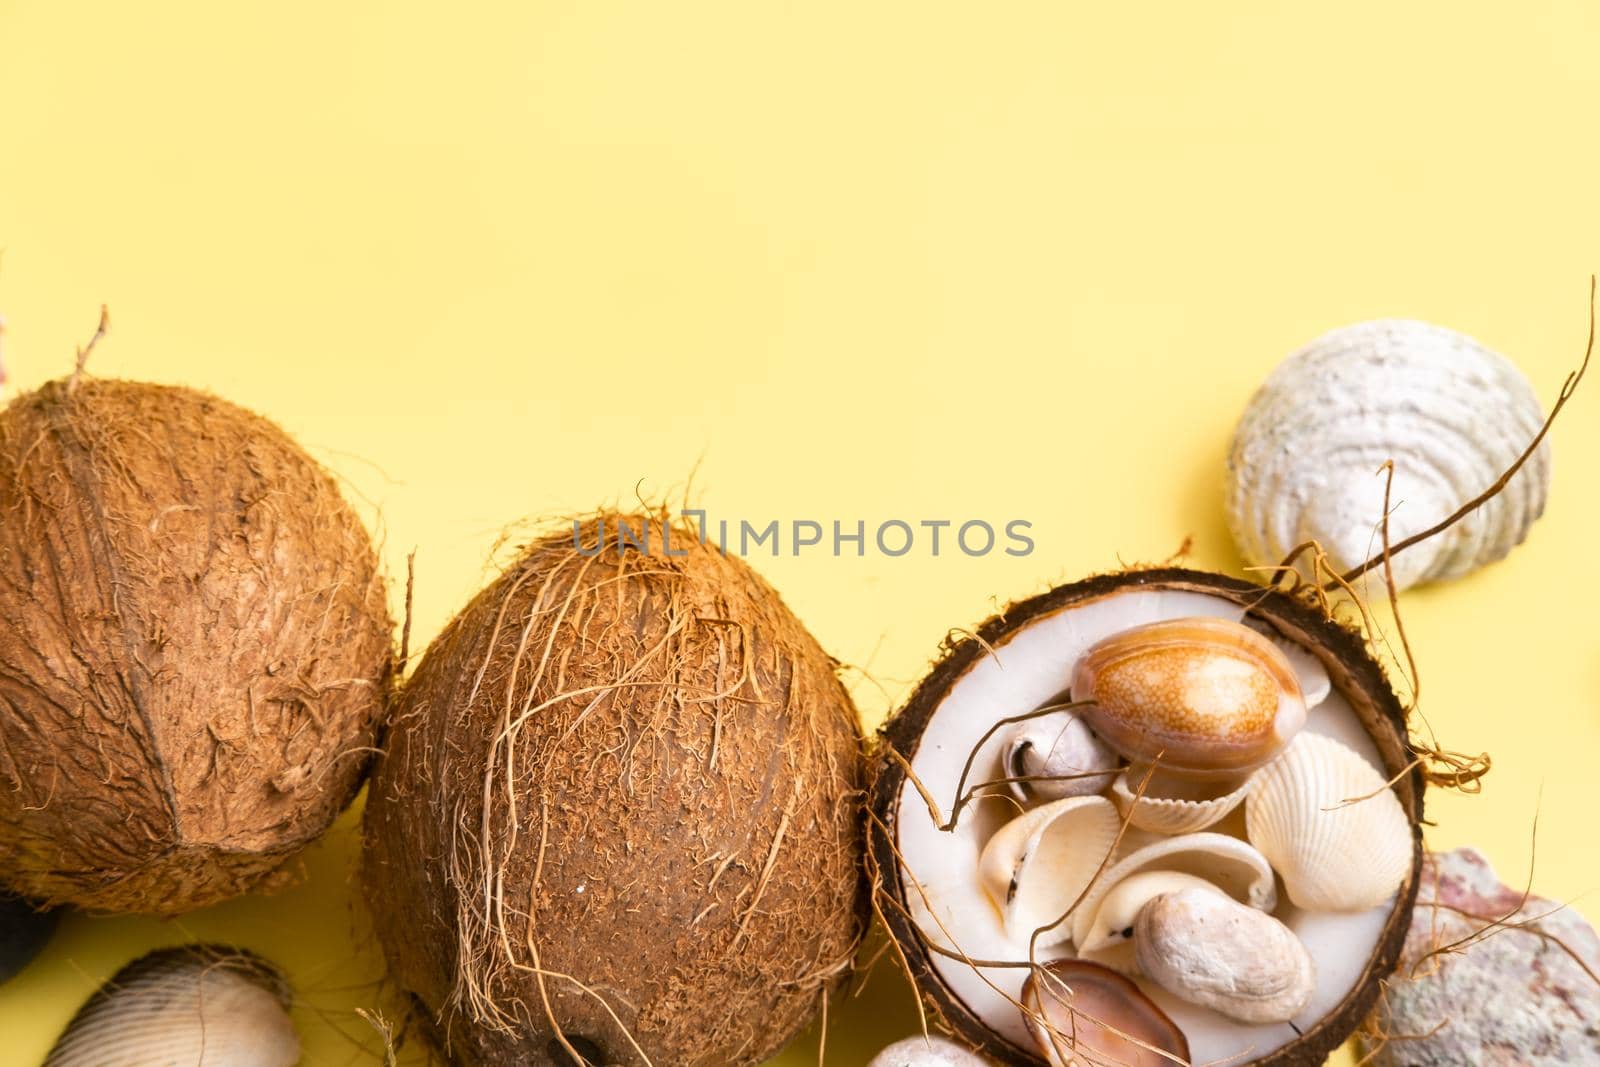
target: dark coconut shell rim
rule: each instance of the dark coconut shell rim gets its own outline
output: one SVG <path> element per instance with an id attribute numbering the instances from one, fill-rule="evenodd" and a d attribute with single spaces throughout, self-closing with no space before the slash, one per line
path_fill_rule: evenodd
<path id="1" fill-rule="evenodd" d="M 1073 606 L 1131 589 L 1147 588 L 1208 593 L 1235 601 L 1317 655 L 1378 746 L 1390 775 L 1400 775 L 1394 787 L 1413 824 L 1413 867 L 1363 973 L 1349 994 L 1296 1040 L 1263 1057 L 1241 1063 L 1240 1067 L 1318 1067 L 1360 1027 L 1380 997 L 1382 981 L 1394 972 L 1408 931 L 1422 868 L 1422 801 L 1425 781 L 1420 765 L 1401 775 L 1413 759 L 1404 710 L 1362 636 L 1317 608 L 1284 592 L 1225 575 L 1182 568 L 1163 567 L 1106 574 L 1062 586 L 1009 606 L 967 637 L 950 646 L 900 710 L 883 726 L 872 762 L 868 840 L 876 893 L 892 897 L 878 908 L 918 988 L 954 1036 L 1006 1067 L 1045 1067 L 1045 1061 L 996 1034 L 946 986 L 934 966 L 934 958 L 906 912 L 906 889 L 895 852 L 899 803 L 906 778 L 905 767 L 882 750 L 890 746 L 908 762 L 914 759 L 925 726 L 956 682 L 984 655 L 1032 622 Z"/>

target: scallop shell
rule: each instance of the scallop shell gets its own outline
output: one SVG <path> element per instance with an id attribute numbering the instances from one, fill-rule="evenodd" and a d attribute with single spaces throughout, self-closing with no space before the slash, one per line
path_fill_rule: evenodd
<path id="1" fill-rule="evenodd" d="M 1073 913 L 1071 937 L 1076 945 L 1087 941 L 1092 922 L 1104 897 L 1125 879 L 1140 872 L 1158 870 L 1193 875 L 1206 881 L 1243 903 L 1263 911 L 1271 911 L 1277 904 L 1273 871 L 1265 856 L 1245 841 L 1221 833 L 1201 832 L 1159 840 L 1130 852 L 1109 867 L 1095 882 Z"/>
<path id="2" fill-rule="evenodd" d="M 290 1067 L 300 1061 L 299 1041 L 287 1011 L 291 994 L 281 974 L 270 964 L 248 952 L 224 946 L 200 945 L 156 951 L 126 966 L 90 998 L 70 1022 L 45 1061 L 46 1067 Z"/>
<path id="3" fill-rule="evenodd" d="M 1008 738 L 1004 750 L 1004 772 L 1007 777 L 1056 776 L 1060 781 L 1014 781 L 1009 787 L 1014 796 L 1026 803 L 1101 793 L 1109 784 L 1120 761 L 1115 753 L 1096 736 L 1076 711 L 1062 710 L 1018 723 Z"/>
<path id="4" fill-rule="evenodd" d="M 1026 812 L 1002 826 L 984 847 L 978 862 L 979 881 L 1002 914 L 1007 935 L 1020 939 L 1031 938 L 1036 929 L 1056 924 L 1039 935 L 1036 944 L 1043 947 L 1067 940 L 1071 923 L 1057 922 L 1083 893 L 1114 848 L 1121 821 L 1113 804 L 1101 796 L 1063 798 Z"/>
<path id="5" fill-rule="evenodd" d="M 1301 735 L 1279 759 L 1261 771 L 1246 803 L 1246 834 L 1282 877 L 1288 896 L 1300 908 L 1324 911 L 1361 911 L 1389 900 L 1411 873 L 1413 861 L 1413 829 L 1397 796 L 1380 773 L 1359 754 L 1332 737 L 1308 733 Z"/>
<path id="6" fill-rule="evenodd" d="M 1211 888 L 1186 888 L 1154 898 L 1137 916 L 1133 938 L 1140 972 L 1173 995 L 1247 1024 L 1290 1021 L 1306 1009 L 1316 989 L 1315 968 L 1306 947 L 1286 925 L 1264 912 L 1244 906 Z"/>
<path id="7" fill-rule="evenodd" d="M 1138 793 L 1138 783 L 1128 771 L 1116 777 L 1111 789 L 1112 798 L 1131 826 L 1151 832 L 1172 835 L 1190 833 L 1210 827 L 1224 818 L 1241 804 L 1250 790 L 1252 779 L 1247 779 L 1236 788 L 1221 796 L 1197 800 L 1151 796 L 1147 791 L 1142 797 Z"/>
<path id="8" fill-rule="evenodd" d="M 1376 320 L 1335 330 L 1288 357 L 1253 397 L 1236 429 L 1229 460 L 1228 515 L 1240 552 L 1252 563 L 1272 566 L 1305 540 L 1317 540 L 1339 572 L 1360 565 L 1381 548 L 1376 532 L 1383 510 L 1385 478 L 1378 469 L 1391 458 L 1395 463 L 1390 534 L 1393 543 L 1430 527 L 1491 486 L 1535 438 L 1545 417 L 1530 383 L 1511 362 L 1465 336 L 1439 326 L 1408 320 Z M 1397 585 L 1455 577 L 1499 559 L 1524 540 L 1545 505 L 1550 475 L 1549 444 L 1544 442 L 1502 492 L 1448 530 L 1393 557 Z"/>
<path id="9" fill-rule="evenodd" d="M 1088 702 L 1083 711 L 1086 722 L 1109 745 L 1136 764 L 1158 763 L 1163 778 L 1222 783 L 1225 792 L 1279 753 L 1305 722 L 1306 709 L 1295 670 L 1275 643 L 1242 623 L 1211 616 L 1164 620 L 1124 630 L 1089 647 L 1074 667 L 1071 690 L 1075 699 Z"/>
<path id="10" fill-rule="evenodd" d="M 989 1067 L 989 1061 L 948 1039 L 934 1034 L 915 1036 L 898 1041 L 885 1048 L 870 1061 L 867 1067 Z"/>

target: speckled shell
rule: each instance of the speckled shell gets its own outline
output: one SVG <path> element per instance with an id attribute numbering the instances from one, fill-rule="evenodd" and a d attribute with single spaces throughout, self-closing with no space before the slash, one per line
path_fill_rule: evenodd
<path id="1" fill-rule="evenodd" d="M 1340 572 L 1357 566 L 1382 549 L 1376 530 L 1382 516 L 1385 479 L 1379 468 L 1391 458 L 1395 464 L 1390 535 L 1393 542 L 1432 526 L 1487 489 L 1522 454 L 1545 418 L 1531 384 L 1511 362 L 1465 336 L 1439 326 L 1408 320 L 1377 320 L 1334 330 L 1290 356 L 1273 372 L 1249 404 L 1236 430 L 1228 465 L 1227 512 L 1240 553 L 1257 566 L 1277 564 L 1300 543 L 1315 538 Z M 1502 493 L 1445 532 L 1392 557 L 1398 586 L 1454 577 L 1501 558 L 1524 539 L 1544 508 L 1550 477 L 1549 444 L 1544 443 Z"/>
<path id="2" fill-rule="evenodd" d="M 1267 858 L 1282 879 L 1289 897 L 1298 907 L 1321 911 L 1356 911 L 1378 906 L 1395 893 L 1413 870 L 1412 830 L 1401 804 L 1380 773 L 1360 755 L 1332 737 L 1304 732 L 1279 759 L 1258 773 L 1245 807 L 1248 840 Z"/>
<path id="3" fill-rule="evenodd" d="M 123 968 L 84 1005 L 66 1028 L 43 1067 L 291 1067 L 300 1061 L 300 1043 L 288 1013 L 291 991 L 275 967 L 250 953 L 222 946 L 200 945 L 154 952 Z"/>
<path id="4" fill-rule="evenodd" d="M 1071 691 L 1075 700 L 1091 702 L 1082 711 L 1085 720 L 1101 739 L 1137 765 L 1159 759 L 1161 773 L 1201 781 L 1235 780 L 1221 791 L 1229 791 L 1244 775 L 1276 756 L 1304 723 L 1306 710 L 1297 675 L 1282 650 L 1271 640 L 1243 624 L 1217 617 L 1178 618 L 1131 628 L 1097 643 L 1085 652 L 1074 669 Z"/>

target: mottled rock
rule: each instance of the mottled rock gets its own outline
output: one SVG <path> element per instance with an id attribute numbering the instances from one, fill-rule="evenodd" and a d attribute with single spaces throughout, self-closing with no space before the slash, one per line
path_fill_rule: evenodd
<path id="1" fill-rule="evenodd" d="M 887 1047 L 872 1060 L 867 1067 L 990 1067 L 989 1062 L 966 1048 L 940 1036 L 930 1034 L 926 1037 L 920 1035 L 898 1041 Z"/>
<path id="2" fill-rule="evenodd" d="M 1373 1020 L 1375 1034 L 1389 1035 L 1386 1043 L 1369 1038 L 1370 1067 L 1570 1067 L 1600 1064 L 1600 984 L 1591 972 L 1600 973 L 1600 938 L 1575 910 L 1535 896 L 1522 901 L 1522 891 L 1502 884 L 1482 855 L 1472 849 L 1429 855 L 1402 961 Z M 1528 922 L 1528 927 L 1489 930 L 1490 925 L 1510 915 L 1509 923 Z M 1428 956 L 1434 949 L 1472 938 L 1458 950 Z"/>

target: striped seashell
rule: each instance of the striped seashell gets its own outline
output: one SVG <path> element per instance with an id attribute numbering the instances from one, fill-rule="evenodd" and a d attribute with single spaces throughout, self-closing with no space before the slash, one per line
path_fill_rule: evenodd
<path id="1" fill-rule="evenodd" d="M 300 1061 L 300 1043 L 288 1012 L 292 993 L 280 972 L 271 964 L 248 952 L 226 946 L 198 945 L 155 951 L 126 966 L 89 999 L 65 1029 L 43 1067 L 290 1067 Z"/>

